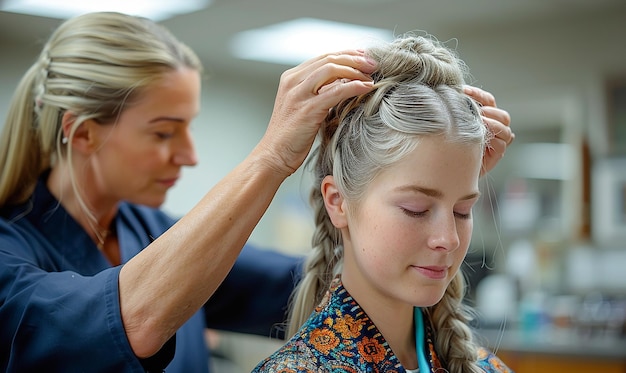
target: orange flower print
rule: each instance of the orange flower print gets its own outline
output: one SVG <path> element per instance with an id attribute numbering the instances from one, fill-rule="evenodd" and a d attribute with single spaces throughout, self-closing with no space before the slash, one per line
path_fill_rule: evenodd
<path id="1" fill-rule="evenodd" d="M 342 337 L 348 339 L 352 339 L 358 337 L 365 323 L 364 320 L 355 320 L 351 315 L 346 315 L 337 319 L 334 329 L 341 333 Z"/>
<path id="2" fill-rule="evenodd" d="M 375 339 L 367 337 L 363 337 L 361 341 L 357 342 L 357 347 L 359 352 L 364 359 L 369 362 L 378 363 L 384 360 L 385 356 L 385 350 L 383 346 Z"/>
<path id="3" fill-rule="evenodd" d="M 509 368 L 498 358 L 496 356 L 492 356 L 489 360 L 489 363 L 495 368 L 497 372 L 510 372 Z"/>
<path id="4" fill-rule="evenodd" d="M 333 349 L 337 347 L 339 343 L 339 339 L 331 330 L 325 329 L 314 329 L 311 333 L 309 340 L 309 343 L 314 346 L 315 349 L 321 352 L 326 355 Z"/>
<path id="5" fill-rule="evenodd" d="M 330 366 L 330 372 L 352 373 L 360 373 L 360 371 L 356 368 L 352 366 L 348 363 L 338 362 L 332 362 Z"/>
<path id="6" fill-rule="evenodd" d="M 442 368 L 441 362 L 439 360 L 432 344 L 429 343 L 429 349 L 431 358 L 432 366 L 433 369 L 436 370 L 439 368 Z"/>

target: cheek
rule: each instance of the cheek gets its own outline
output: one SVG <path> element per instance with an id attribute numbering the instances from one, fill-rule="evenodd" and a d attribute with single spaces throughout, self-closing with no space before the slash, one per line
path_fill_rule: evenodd
<path id="1" fill-rule="evenodd" d="M 126 143 L 120 144 L 114 143 L 103 149 L 98 155 L 97 173 L 104 179 L 102 181 L 108 190 L 112 193 L 126 197 L 134 191 L 144 190 L 147 186 L 151 185 L 152 180 L 163 168 L 163 163 L 160 159 L 160 155 L 149 148 L 142 147 L 139 143 L 137 146 L 130 146 Z"/>
<path id="2" fill-rule="evenodd" d="M 462 261 L 464 260 L 468 251 L 471 240 L 473 225 L 470 221 L 469 223 L 458 226 L 457 231 L 459 235 L 460 243 L 460 247 L 452 253 L 455 257 L 455 262 L 457 262 L 459 267 Z"/>
<path id="3" fill-rule="evenodd" d="M 145 170 L 145 171 L 157 168 L 162 167 L 163 160 L 167 158 L 165 152 L 158 146 L 137 142 L 133 144 L 127 141 L 125 142 L 116 144 L 109 152 L 117 162 L 118 166 L 130 171 L 134 170 L 138 171 Z"/>
<path id="4" fill-rule="evenodd" d="M 379 270 L 385 266 L 393 266 L 393 262 L 405 262 L 407 255 L 414 253 L 415 248 L 419 246 L 417 241 L 420 235 L 414 222 L 406 219 L 393 207 L 376 203 L 379 199 L 373 198 L 368 200 L 369 204 L 361 205 L 360 209 L 349 215 L 350 233 L 356 255 L 360 256 L 362 261 L 366 261 L 371 269 Z"/>
<path id="5" fill-rule="evenodd" d="M 473 220 L 469 220 L 469 221 L 464 222 L 458 226 L 457 227 L 457 232 L 462 245 L 468 246 L 472 236 L 473 228 Z"/>
<path id="6" fill-rule="evenodd" d="M 374 266 L 379 267 L 394 261 L 400 261 L 404 262 L 408 254 L 412 254 L 418 246 L 417 239 L 420 237 L 414 225 L 407 226 L 407 224 L 399 222 L 392 217 L 379 215 L 373 216 L 366 220 L 369 223 L 361 226 L 359 234 L 359 244 L 358 248 Z"/>
<path id="7" fill-rule="evenodd" d="M 386 216 L 384 211 L 373 208 L 360 209 L 356 214 L 350 214 L 348 219 L 351 224 L 351 232 L 355 232 L 357 234 L 353 234 L 353 238 L 359 238 L 361 242 L 367 245 L 370 242 L 385 239 L 382 237 L 389 235 L 388 228 L 388 217 Z"/>

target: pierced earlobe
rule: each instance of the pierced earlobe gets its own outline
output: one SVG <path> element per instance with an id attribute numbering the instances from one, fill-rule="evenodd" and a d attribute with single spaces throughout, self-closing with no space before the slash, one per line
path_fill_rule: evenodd
<path id="1" fill-rule="evenodd" d="M 62 144 L 65 145 L 68 143 L 68 139 L 67 137 L 63 137 L 61 141 Z"/>

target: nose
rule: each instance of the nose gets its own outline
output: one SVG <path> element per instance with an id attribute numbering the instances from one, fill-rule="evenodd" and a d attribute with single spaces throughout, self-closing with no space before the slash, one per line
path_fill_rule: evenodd
<path id="1" fill-rule="evenodd" d="M 457 228 L 457 222 L 454 214 L 442 214 L 442 216 L 434 220 L 431 229 L 428 242 L 429 247 L 434 250 L 440 250 L 453 251 L 460 247 L 460 239 Z"/>
<path id="2" fill-rule="evenodd" d="M 181 166 L 195 166 L 197 163 L 197 156 L 195 150 L 193 139 L 191 133 L 188 129 L 177 143 L 173 153 L 172 160 L 174 164 Z"/>

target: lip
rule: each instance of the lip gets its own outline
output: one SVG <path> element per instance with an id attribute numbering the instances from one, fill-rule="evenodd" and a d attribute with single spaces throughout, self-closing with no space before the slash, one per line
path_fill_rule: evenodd
<path id="1" fill-rule="evenodd" d="M 448 273 L 448 267 L 444 266 L 411 266 L 415 269 L 421 274 L 426 277 L 432 279 L 438 280 L 445 279 Z"/>
<path id="2" fill-rule="evenodd" d="M 167 187 L 173 187 L 176 183 L 179 178 L 180 177 L 173 177 L 175 178 L 160 179 L 157 181 L 161 184 L 166 186 Z"/>

